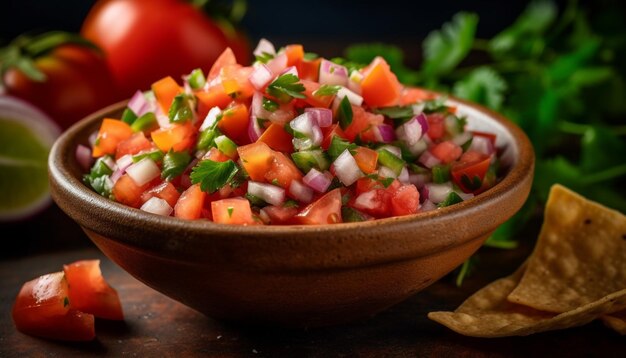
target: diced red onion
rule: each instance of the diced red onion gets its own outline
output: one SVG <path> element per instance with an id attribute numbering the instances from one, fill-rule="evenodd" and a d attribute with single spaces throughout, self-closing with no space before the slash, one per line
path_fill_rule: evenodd
<path id="1" fill-rule="evenodd" d="M 360 169 L 356 161 L 347 148 L 337 158 L 333 163 L 335 174 L 344 185 L 349 186 L 355 182 L 364 175 Z"/>
<path id="2" fill-rule="evenodd" d="M 313 134 L 311 139 L 312 141 L 312 147 L 315 147 L 320 146 L 323 140 L 323 133 L 320 128 L 319 126 L 315 125 L 313 127 Z"/>
<path id="3" fill-rule="evenodd" d="M 404 142 L 409 146 L 413 146 L 420 140 L 424 133 L 422 131 L 422 127 L 418 121 L 417 116 L 412 118 L 408 121 L 398 127 L 396 130 L 397 137 Z"/>
<path id="4" fill-rule="evenodd" d="M 427 133 L 429 129 L 429 124 L 426 116 L 424 113 L 420 113 L 415 117 L 419 124 L 421 125 L 422 133 L 423 134 Z"/>
<path id="5" fill-rule="evenodd" d="M 263 131 L 260 127 L 257 119 L 255 116 L 251 115 L 248 127 L 248 135 L 251 142 L 256 142 L 260 137 L 263 133 Z"/>
<path id="6" fill-rule="evenodd" d="M 437 208 L 437 207 L 433 202 L 429 200 L 425 200 L 421 205 L 420 210 L 422 212 L 426 212 L 430 211 L 438 209 Z"/>
<path id="7" fill-rule="evenodd" d="M 129 101 L 128 106 L 138 118 L 139 117 L 150 111 L 150 105 L 146 99 L 142 91 L 138 90 L 134 94 Z"/>
<path id="8" fill-rule="evenodd" d="M 348 86 L 348 72 L 346 67 L 339 65 L 325 59 L 322 59 L 320 66 L 319 79 L 320 84 Z"/>
<path id="9" fill-rule="evenodd" d="M 253 181 L 248 181 L 248 193 L 255 196 L 260 198 L 269 204 L 277 206 L 281 206 L 285 199 L 285 190 L 277 186 L 271 184 L 261 183 Z"/>
<path id="10" fill-rule="evenodd" d="M 133 164 L 132 155 L 128 154 L 123 156 L 116 161 L 116 167 L 117 167 L 110 177 L 113 182 L 116 183 L 119 178 L 123 175 L 128 167 Z"/>
<path id="11" fill-rule="evenodd" d="M 447 197 L 453 190 L 452 186 L 449 182 L 441 184 L 433 183 L 428 183 L 423 187 L 428 188 L 428 199 L 434 203 L 439 203 L 444 201 Z"/>
<path id="12" fill-rule="evenodd" d="M 495 153 L 495 149 L 492 143 L 489 139 L 482 136 L 474 135 L 476 136 L 473 136 L 472 142 L 469 149 L 470 150 L 476 151 L 487 155 L 491 155 Z"/>
<path id="13" fill-rule="evenodd" d="M 405 167 L 407 166 L 403 167 L 400 173 L 397 177 L 398 180 L 402 183 L 406 184 L 410 183 L 409 177 L 409 173 L 407 167 Z"/>
<path id="14" fill-rule="evenodd" d="M 347 97 L 349 102 L 353 105 L 357 106 L 361 106 L 363 102 L 363 97 L 345 87 L 341 87 L 337 93 L 335 100 L 337 101 L 341 101 L 345 97 Z"/>
<path id="15" fill-rule="evenodd" d="M 76 159 L 77 161 L 83 170 L 83 171 L 87 171 L 91 168 L 93 157 L 92 159 L 91 149 L 86 146 L 79 144 L 76 148 L 76 153 L 75 151 Z"/>
<path id="16" fill-rule="evenodd" d="M 168 115 L 164 114 L 162 111 L 160 106 L 157 106 L 157 107 L 155 111 L 155 115 L 160 128 L 163 129 L 167 129 L 171 127 L 172 125 L 170 122 Z"/>
<path id="17" fill-rule="evenodd" d="M 376 140 L 379 142 L 386 143 L 390 143 L 396 140 L 396 135 L 393 126 L 386 124 L 383 123 L 373 128 Z"/>
<path id="18" fill-rule="evenodd" d="M 420 200 L 424 201 L 429 200 L 429 186 L 427 185 L 425 185 L 421 187 L 419 191 L 420 191 Z M 430 183 L 425 183 L 428 184 Z"/>
<path id="19" fill-rule="evenodd" d="M 313 198 L 313 190 L 310 186 L 305 185 L 298 180 L 292 180 L 289 188 L 289 192 L 294 198 L 303 203 L 307 204 L 311 202 Z"/>
<path id="20" fill-rule="evenodd" d="M 288 59 L 286 54 L 285 53 L 281 53 L 267 63 L 268 68 L 270 69 L 272 73 L 277 74 L 275 73 L 280 73 L 287 67 Z"/>
<path id="21" fill-rule="evenodd" d="M 314 168 L 311 168 L 309 172 L 303 177 L 303 182 L 314 190 L 320 193 L 325 193 L 331 183 L 331 179 L 328 178 L 324 173 L 320 172 Z"/>
<path id="22" fill-rule="evenodd" d="M 431 180 L 430 176 L 426 174 L 409 174 L 409 182 L 419 188 L 422 188 L 425 184 Z"/>
<path id="23" fill-rule="evenodd" d="M 441 163 L 441 161 L 431 153 L 427 150 L 419 157 L 418 161 L 427 168 L 431 168 Z"/>
<path id="24" fill-rule="evenodd" d="M 327 108 L 306 108 L 304 112 L 309 114 L 317 123 L 321 127 L 328 127 L 332 125 L 332 111 Z"/>
<path id="25" fill-rule="evenodd" d="M 211 127 L 217 121 L 217 117 L 221 114 L 221 110 L 217 105 L 209 110 L 199 129 L 200 131 L 204 131 L 206 129 Z"/>
<path id="26" fill-rule="evenodd" d="M 263 222 L 265 224 L 269 224 L 271 223 L 271 219 L 264 208 L 261 208 L 259 212 L 259 217 Z"/>
<path id="27" fill-rule="evenodd" d="M 261 38 L 255 49 L 252 53 L 256 56 L 262 56 L 267 53 L 268 54 L 275 55 L 276 51 L 274 46 L 271 42 L 264 38 Z"/>
<path id="28" fill-rule="evenodd" d="M 150 158 L 147 157 L 130 166 L 126 170 L 126 172 L 129 176 L 138 186 L 142 186 L 147 183 L 156 178 L 161 174 L 160 170 L 156 163 Z"/>
<path id="29" fill-rule="evenodd" d="M 88 138 L 88 142 L 91 148 L 93 148 L 95 145 L 96 140 L 97 142 L 98 135 L 98 131 L 91 133 Z"/>
<path id="30" fill-rule="evenodd" d="M 168 216 L 172 213 L 173 209 L 166 200 L 156 197 L 152 197 L 143 204 L 140 209 L 144 211 L 163 216 Z"/>
<path id="31" fill-rule="evenodd" d="M 376 191 L 372 190 L 360 194 L 355 200 L 354 207 L 358 209 L 375 209 L 380 203 L 376 200 Z"/>
<path id="32" fill-rule="evenodd" d="M 355 93 L 360 95 L 362 91 L 361 88 L 361 82 L 364 76 L 363 75 L 360 71 L 354 71 L 350 74 L 349 78 L 347 88 L 354 92 Z"/>
<path id="33" fill-rule="evenodd" d="M 469 132 L 464 132 L 456 136 L 452 139 L 452 142 L 459 146 L 461 146 L 466 143 L 471 139 L 472 139 L 472 134 Z"/>
<path id="34" fill-rule="evenodd" d="M 263 64 L 258 64 L 260 65 L 256 65 L 252 73 L 249 78 L 249 81 L 253 86 L 256 90 L 261 90 L 272 80 L 274 76 L 272 72 L 267 65 Z"/>
<path id="35" fill-rule="evenodd" d="M 299 77 L 298 71 L 296 67 L 295 66 L 291 66 L 286 68 L 278 75 L 283 75 L 288 74 L 295 75 L 293 76 Z"/>
<path id="36" fill-rule="evenodd" d="M 252 99 L 251 108 L 251 115 L 256 117 L 259 118 L 265 118 L 267 119 L 271 113 L 263 108 L 262 103 L 263 105 L 263 94 L 260 92 L 255 92 Z"/>

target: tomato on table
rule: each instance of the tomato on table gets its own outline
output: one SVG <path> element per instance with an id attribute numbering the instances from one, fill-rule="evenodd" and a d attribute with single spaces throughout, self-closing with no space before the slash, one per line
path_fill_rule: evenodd
<path id="1" fill-rule="evenodd" d="M 310 204 L 297 214 L 294 218 L 298 223 L 307 225 L 330 224 L 338 223 L 342 222 L 341 210 L 342 202 L 342 197 L 340 189 L 334 189 L 317 200 Z"/>

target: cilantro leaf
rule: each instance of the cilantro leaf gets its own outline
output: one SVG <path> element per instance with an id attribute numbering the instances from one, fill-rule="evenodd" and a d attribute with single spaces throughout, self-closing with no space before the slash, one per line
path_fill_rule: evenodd
<path id="1" fill-rule="evenodd" d="M 163 169 L 161 175 L 162 178 L 168 181 L 171 181 L 175 178 L 182 174 L 189 164 L 191 160 L 191 156 L 186 152 L 175 152 L 171 149 L 163 158 Z"/>
<path id="2" fill-rule="evenodd" d="M 341 88 L 341 86 L 337 85 L 331 85 L 325 84 L 321 86 L 318 89 L 313 92 L 313 96 L 324 96 L 335 95 Z"/>
<path id="3" fill-rule="evenodd" d="M 483 104 L 496 110 L 499 110 L 504 100 L 504 94 L 507 89 L 507 83 L 499 74 L 489 67 L 483 66 L 474 70 L 464 79 L 455 83 L 453 91 L 454 95 L 465 99 Z"/>
<path id="4" fill-rule="evenodd" d="M 197 184 L 200 183 L 201 190 L 208 193 L 212 193 L 227 185 L 235 176 L 239 169 L 235 163 L 231 160 L 224 162 L 218 162 L 210 160 L 202 160 L 192 170 L 190 177 L 193 184 Z"/>
<path id="5" fill-rule="evenodd" d="M 305 92 L 305 88 L 303 84 L 299 82 L 299 78 L 291 73 L 286 73 L 276 78 L 267 88 L 267 93 L 283 102 L 289 102 L 293 98 L 305 99 L 307 97 L 301 92 Z"/>
<path id="6" fill-rule="evenodd" d="M 337 113 L 338 121 L 341 128 L 345 130 L 352 122 L 353 117 L 353 113 L 350 101 L 348 99 L 346 95 L 341 101 L 338 108 Z"/>
<path id="7" fill-rule="evenodd" d="M 424 59 L 422 70 L 426 76 L 430 77 L 448 73 L 458 65 L 467 55 L 471 50 L 478 22 L 478 18 L 477 14 L 461 12 L 456 14 L 450 22 L 444 24 L 441 30 L 437 30 L 430 33 L 423 42 Z"/>
<path id="8" fill-rule="evenodd" d="M 266 110 L 270 112 L 274 112 L 275 111 L 279 108 L 279 104 L 277 102 L 265 97 L 263 97 L 262 102 L 262 107 Z"/>
<path id="9" fill-rule="evenodd" d="M 382 107 L 373 109 L 373 112 L 377 114 L 381 114 L 389 118 L 394 119 L 403 119 L 412 118 L 414 115 L 413 108 L 410 104 L 406 106 L 400 106 Z"/>
<path id="10" fill-rule="evenodd" d="M 267 52 L 263 52 L 261 55 L 255 56 L 256 61 L 265 64 L 267 63 L 275 57 L 273 54 Z"/>

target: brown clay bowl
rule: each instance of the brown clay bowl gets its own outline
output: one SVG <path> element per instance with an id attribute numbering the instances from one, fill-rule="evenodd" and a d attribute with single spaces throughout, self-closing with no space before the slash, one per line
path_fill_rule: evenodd
<path id="1" fill-rule="evenodd" d="M 498 114 L 477 105 L 452 98 L 449 104 L 458 106 L 458 112 L 468 116 L 470 127 L 498 133 L 498 146 L 507 146 L 504 156 L 509 165 L 508 172 L 497 185 L 476 197 L 459 204 L 426 213 L 367 222 L 317 226 L 233 226 L 158 216 L 119 204 L 98 195 L 81 182 L 82 173 L 74 155 L 77 144 L 85 143 L 104 117 L 119 118 L 126 103 L 119 103 L 94 114 L 74 125 L 56 141 L 49 158 L 49 174 L 52 197 L 63 210 L 80 225 L 92 241 L 112 260 L 143 283 L 213 318 L 249 324 L 274 324 L 292 326 L 318 326 L 342 323 L 372 315 L 403 300 L 425 288 L 458 266 L 479 248 L 490 234 L 520 208 L 528 196 L 533 176 L 534 154 L 529 140 L 519 128 Z"/>

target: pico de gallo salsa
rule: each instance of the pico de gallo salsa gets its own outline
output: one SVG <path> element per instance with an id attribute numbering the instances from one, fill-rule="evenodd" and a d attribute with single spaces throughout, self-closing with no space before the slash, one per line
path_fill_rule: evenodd
<path id="1" fill-rule="evenodd" d="M 268 40 L 261 40 L 255 51 L 256 61 L 251 67 L 238 64 L 232 51 L 227 48 L 207 74 L 197 69 L 182 78 L 182 85 L 170 76 L 155 82 L 149 91 L 137 91 L 119 118 L 106 118 L 91 139 L 91 146 L 78 146 L 77 159 L 89 172 L 83 180 L 98 193 L 126 205 L 156 214 L 187 219 L 204 219 L 218 223 L 247 225 L 318 224 L 365 221 L 434 210 L 466 200 L 492 187 L 497 181 L 498 159 L 495 134 L 466 130 L 466 119 L 456 114 L 456 108 L 446 105 L 446 100 L 426 90 L 402 86 L 383 57 L 377 57 L 368 66 L 361 66 L 339 59 L 330 60 L 305 53 L 301 45 L 289 45 L 277 50 Z"/>

